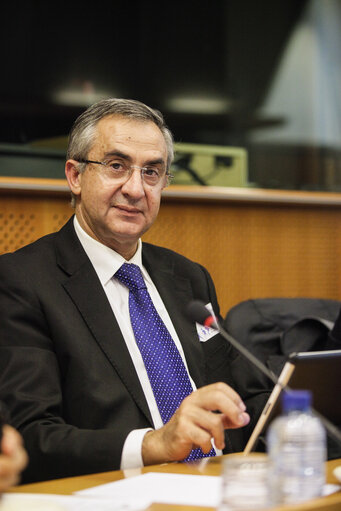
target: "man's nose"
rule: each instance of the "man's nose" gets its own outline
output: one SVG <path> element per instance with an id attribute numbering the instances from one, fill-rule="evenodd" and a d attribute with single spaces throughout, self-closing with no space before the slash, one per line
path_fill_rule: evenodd
<path id="1" fill-rule="evenodd" d="M 137 167 L 133 168 L 131 174 L 122 186 L 122 192 L 128 194 L 134 198 L 138 198 L 143 197 L 145 193 L 142 176 L 140 167 L 135 166 Z"/>

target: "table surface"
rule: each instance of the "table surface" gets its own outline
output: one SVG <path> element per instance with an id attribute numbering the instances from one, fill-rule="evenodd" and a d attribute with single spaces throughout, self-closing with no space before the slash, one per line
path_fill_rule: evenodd
<path id="1" fill-rule="evenodd" d="M 221 456 L 214 458 L 207 458 L 201 461 L 189 464 L 181 463 L 174 463 L 150 466 L 139 469 L 135 469 L 123 471 L 113 471 L 61 479 L 30 484 L 22 485 L 13 488 L 8 492 L 58 494 L 69 495 L 76 491 L 119 480 L 123 478 L 134 476 L 150 472 L 158 472 L 182 474 L 207 475 L 216 476 L 221 474 L 223 459 L 227 456 Z M 341 490 L 333 495 L 295 506 L 280 508 L 275 508 L 279 511 L 281 509 L 310 510 L 341 511 Z M 180 506 L 160 504 L 155 503 L 149 509 L 149 511 L 177 511 L 181 509 L 188 511 L 197 511 L 200 509 L 211 509 L 188 506 Z M 341 459 L 327 462 L 327 482 L 335 484 L 338 483 L 333 473 L 335 467 L 341 465 Z"/>

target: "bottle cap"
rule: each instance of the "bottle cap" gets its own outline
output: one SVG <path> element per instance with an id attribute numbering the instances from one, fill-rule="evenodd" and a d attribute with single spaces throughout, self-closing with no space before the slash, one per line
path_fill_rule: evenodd
<path id="1" fill-rule="evenodd" d="M 312 399 L 312 395 L 310 391 L 304 390 L 292 390 L 288 391 L 282 391 L 282 406 L 284 412 L 288 412 L 294 410 L 306 410 L 310 408 Z"/>

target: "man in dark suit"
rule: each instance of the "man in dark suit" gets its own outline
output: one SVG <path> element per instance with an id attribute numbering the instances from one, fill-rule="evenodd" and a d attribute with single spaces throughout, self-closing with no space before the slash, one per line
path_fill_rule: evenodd
<path id="1" fill-rule="evenodd" d="M 76 215 L 57 233 L 51 234 L 16 252 L 0 257 L 0 396 L 10 409 L 12 422 L 23 435 L 31 462 L 22 479 L 26 482 L 186 459 L 198 447 L 203 456 L 217 452 L 241 450 L 265 398 L 264 383 L 223 339 L 213 331 L 201 329 L 187 318 L 184 311 L 191 300 L 196 299 L 211 305 L 217 316 L 219 309 L 213 284 L 207 271 L 201 266 L 169 250 L 143 243 L 140 238 L 152 225 L 158 214 L 162 189 L 167 185 L 173 153 L 171 136 L 160 113 L 136 101 L 111 99 L 102 101 L 92 106 L 76 120 L 71 133 L 65 170 Z M 139 268 L 152 305 L 181 368 L 182 376 L 169 387 L 162 377 L 154 381 L 134 330 L 130 300 L 132 292 L 118 277 L 121 267 L 127 268 L 126 262 Z M 183 385 L 183 379 L 191 387 L 169 420 L 164 420 L 158 398 L 159 387 L 169 397 Z M 152 344 L 151 352 L 158 352 L 159 348 Z M 158 335 L 151 342 L 159 342 Z"/>

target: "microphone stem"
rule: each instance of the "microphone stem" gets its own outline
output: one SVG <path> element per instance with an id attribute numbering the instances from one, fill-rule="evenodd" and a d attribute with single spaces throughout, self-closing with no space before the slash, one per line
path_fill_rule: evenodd
<path id="1" fill-rule="evenodd" d="M 230 343 L 250 362 L 254 365 L 264 374 L 275 384 L 279 384 L 277 376 L 271 371 L 255 356 L 241 344 L 238 342 L 224 330 L 222 329 L 217 321 L 215 321 L 215 325 L 221 335 Z M 283 388 L 285 387 L 281 386 L 283 390 Z"/>

